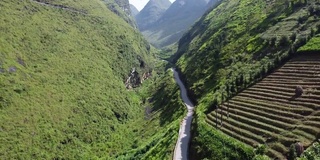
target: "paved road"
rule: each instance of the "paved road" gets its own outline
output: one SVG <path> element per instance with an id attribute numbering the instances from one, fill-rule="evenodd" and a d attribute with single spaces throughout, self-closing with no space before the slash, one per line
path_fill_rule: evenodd
<path id="1" fill-rule="evenodd" d="M 173 160 L 188 160 L 188 148 L 191 135 L 191 131 L 190 133 L 191 127 L 191 123 L 193 116 L 193 110 L 194 106 L 188 97 L 186 89 L 184 85 L 180 79 L 178 73 L 173 69 L 172 69 L 176 83 L 179 85 L 181 93 L 181 97 L 185 104 L 187 108 L 188 112 L 187 114 L 182 121 L 180 126 L 178 139 L 175 147 Z"/>

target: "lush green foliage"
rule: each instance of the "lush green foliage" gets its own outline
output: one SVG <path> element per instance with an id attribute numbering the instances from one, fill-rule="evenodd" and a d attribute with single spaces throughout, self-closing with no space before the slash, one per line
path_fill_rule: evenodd
<path id="1" fill-rule="evenodd" d="M 319 51 L 320 49 L 320 35 L 316 35 L 318 36 L 313 37 L 307 44 L 300 48 L 299 49 L 298 51 L 302 52 Z"/>
<path id="2" fill-rule="evenodd" d="M 137 148 L 124 153 L 116 158 L 119 159 L 147 159 L 145 160 L 154 159 L 171 159 L 176 141 L 177 139 L 180 121 L 186 112 L 185 107 L 180 98 L 180 91 L 174 80 L 172 75 L 172 71 L 168 70 L 166 74 L 154 77 L 154 80 L 146 82 L 139 91 L 139 95 L 144 98 L 146 109 L 146 114 L 145 119 L 138 122 L 144 124 L 142 128 L 137 132 L 141 133 L 136 138 L 136 142 L 147 137 L 151 137 L 152 138 L 144 141 L 144 142 L 136 144 Z"/>
<path id="3" fill-rule="evenodd" d="M 297 49 L 307 43 L 319 30 L 314 29 L 319 26 L 319 3 L 314 0 L 279 0 L 275 1 L 253 0 L 223 0 L 218 6 L 207 13 L 180 39 L 177 53 L 173 56 L 177 64 L 184 76 L 185 82 L 190 90 L 189 95 L 199 104 L 197 108 L 197 112 L 207 112 L 215 109 L 215 106 L 228 99 L 265 76 L 277 67 L 282 64 L 297 51 Z M 200 136 L 193 139 L 194 148 L 203 148 L 208 141 L 212 141 L 210 137 Z M 206 153 L 210 153 L 210 150 L 205 152 L 198 152 L 201 156 Z M 204 128 L 199 127 L 197 132 L 201 133 Z"/>
<path id="4" fill-rule="evenodd" d="M 183 114 L 181 102 L 176 98 L 179 94 L 178 89 L 174 86 L 173 79 L 167 79 L 170 87 L 163 86 L 156 95 L 167 99 L 169 101 L 161 103 L 161 99 L 155 101 L 154 107 L 155 113 L 151 121 L 144 118 L 145 112 L 143 101 L 144 96 L 134 91 L 125 90 L 124 82 L 133 66 L 141 73 L 151 70 L 155 65 L 152 49 L 139 32 L 110 10 L 104 2 L 99 0 L 84 0 L 80 1 L 66 0 L 43 0 L 46 4 L 40 4 L 35 1 L 3 0 L 0 3 L 1 12 L 0 23 L 0 148 L 0 159 L 80 159 L 113 158 L 128 150 L 137 149 L 137 145 L 148 146 L 172 146 L 175 139 L 170 131 L 176 131 L 178 123 L 174 119 Z M 162 155 L 169 155 L 169 151 L 161 150 Z M 150 150 L 145 151 L 151 153 L 157 149 Z M 160 104 L 167 107 L 161 109 Z M 158 92 L 155 88 L 152 93 Z M 154 144 L 151 138 L 155 139 Z"/>
<path id="5" fill-rule="evenodd" d="M 316 142 L 304 152 L 299 160 L 315 160 L 320 159 L 320 143 L 318 142 Z"/>
<path id="6" fill-rule="evenodd" d="M 176 55 L 177 63 L 183 73 L 186 77 L 187 84 L 192 91 L 191 96 L 200 101 L 212 101 L 212 97 L 217 97 L 218 101 L 222 100 L 252 83 L 254 79 L 258 79 L 279 64 L 305 42 L 308 37 L 311 33 L 309 26 L 315 27 L 319 23 L 318 17 L 308 13 L 307 9 L 301 8 L 298 2 L 286 4 L 286 1 L 278 1 L 273 3 L 264 1 L 253 0 L 238 1 L 234 0 L 221 1 L 221 4 L 203 17 L 193 27 L 190 31 L 183 36 L 179 43 L 179 48 Z M 299 17 L 305 17 L 305 20 L 299 24 Z M 311 7 L 315 2 L 308 1 Z M 224 92 L 224 97 L 217 96 Z"/>

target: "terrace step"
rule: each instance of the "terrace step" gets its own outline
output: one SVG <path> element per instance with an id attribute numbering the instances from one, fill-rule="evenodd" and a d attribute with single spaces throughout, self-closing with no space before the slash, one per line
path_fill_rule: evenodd
<path id="1" fill-rule="evenodd" d="M 293 128 L 295 125 L 288 123 L 286 123 L 276 120 L 261 116 L 257 115 L 253 113 L 248 113 L 250 112 L 243 111 L 239 109 L 229 108 L 227 111 L 227 106 L 222 105 L 222 106 L 219 107 L 219 109 L 223 108 L 226 112 L 235 114 L 255 120 L 263 123 L 270 124 L 275 127 L 277 127 L 283 129 Z"/>
<path id="2" fill-rule="evenodd" d="M 313 115 L 312 113 L 312 115 L 305 117 L 305 121 L 306 120 L 318 121 L 320 124 L 320 115 Z"/>
<path id="3" fill-rule="evenodd" d="M 320 121 L 313 121 L 307 120 L 309 121 L 304 121 L 303 124 L 309 126 L 316 127 L 320 128 Z"/>
<path id="4" fill-rule="evenodd" d="M 275 72 L 290 73 L 290 74 L 294 73 L 307 74 L 312 74 L 310 75 L 315 74 L 320 74 L 320 69 L 319 71 L 311 70 L 308 68 L 280 68 L 275 71 Z"/>
<path id="5" fill-rule="evenodd" d="M 292 122 L 290 123 L 294 123 L 298 120 L 293 120 L 292 118 L 298 119 L 302 119 L 304 116 L 297 114 L 285 111 L 280 110 L 276 110 L 269 108 L 253 104 L 239 101 L 234 100 L 230 99 L 228 103 L 230 103 L 229 102 L 240 106 L 244 106 L 240 108 L 246 107 L 252 109 L 254 109 L 258 111 L 262 112 L 262 111 L 269 114 L 271 114 L 275 115 L 271 117 L 277 117 L 281 116 L 289 117 L 291 118 L 284 118 L 283 121 Z"/>
<path id="6" fill-rule="evenodd" d="M 261 83 L 262 84 L 257 84 L 251 88 L 258 88 L 260 89 L 271 90 L 284 92 L 291 93 L 295 93 L 295 90 L 296 86 L 281 87 L 277 86 L 265 85 Z M 305 90 L 306 94 L 304 95 L 308 94 L 319 95 L 320 97 L 320 90 L 316 90 L 312 88 L 305 86 L 300 86 Z"/>
<path id="7" fill-rule="evenodd" d="M 273 132 L 271 132 L 268 130 L 253 126 L 247 124 L 237 120 L 230 117 L 228 118 L 226 112 L 216 112 L 214 111 L 207 115 L 207 118 L 217 124 L 215 125 L 218 126 L 221 122 L 221 114 L 223 114 L 223 126 L 226 122 L 227 123 L 235 128 L 240 128 L 243 130 L 249 131 L 250 132 L 254 134 L 249 136 L 250 137 L 254 135 L 256 138 L 256 136 L 261 137 L 260 140 L 263 136 L 264 137 L 262 142 L 260 141 L 258 142 L 263 143 L 268 139 L 278 139 L 284 142 L 285 143 L 290 143 L 296 139 L 298 137 L 294 136 L 290 138 L 282 136 Z"/>
<path id="8" fill-rule="evenodd" d="M 269 144 L 269 147 L 274 150 L 280 153 L 284 154 L 288 152 L 288 147 L 287 147 L 280 143 L 271 143 L 273 144 Z"/>
<path id="9" fill-rule="evenodd" d="M 266 130 L 270 131 L 271 132 L 277 133 L 281 133 L 285 131 L 284 129 L 277 127 L 273 125 L 268 124 L 246 117 L 242 115 L 236 114 L 232 112 L 226 112 L 228 111 L 218 109 L 218 113 L 220 113 L 227 117 L 231 118 L 235 120 L 243 123 L 247 123 L 249 125 Z"/>
<path id="10" fill-rule="evenodd" d="M 281 69 L 297 70 L 310 70 L 319 71 L 320 69 L 320 67 L 317 65 L 304 65 L 297 67 L 293 65 L 285 65 L 287 66 L 283 66 L 279 68 L 278 69 L 278 70 Z"/>
<path id="11" fill-rule="evenodd" d="M 318 85 L 311 82 L 289 82 L 273 81 L 268 81 L 264 80 L 259 82 L 255 85 L 266 87 L 264 86 L 269 87 L 276 87 L 287 88 L 291 88 L 289 89 L 294 88 L 295 90 L 296 86 L 302 86 L 304 88 L 309 88 L 316 89 L 317 92 L 319 92 L 320 88 L 320 82 Z"/>
<path id="12" fill-rule="evenodd" d="M 251 92 L 268 94 L 268 96 L 271 96 L 276 95 L 277 97 L 286 98 L 289 100 L 296 100 L 304 102 L 313 102 L 317 104 L 320 104 L 320 95 L 306 94 L 302 94 L 300 97 L 292 99 L 293 96 L 294 98 L 295 92 L 285 92 L 274 90 L 269 89 L 265 89 L 254 87 L 252 87 L 245 90 Z"/>
<path id="13" fill-rule="evenodd" d="M 225 128 L 221 128 L 220 130 L 224 133 L 231 137 L 232 137 L 242 142 L 251 146 L 257 146 L 259 143 L 251 139 L 246 138 L 234 133 L 234 132 L 231 131 Z M 215 123 L 206 119 L 206 122 L 210 125 L 214 127 L 215 125 Z"/>
<path id="14" fill-rule="evenodd" d="M 238 105 L 230 101 L 228 103 L 224 103 L 224 105 L 230 108 L 234 108 L 240 110 L 250 113 L 252 113 L 258 116 L 266 117 L 267 118 L 281 121 L 282 122 L 289 124 L 293 124 L 298 122 L 297 121 L 296 119 L 288 118 L 285 117 L 280 115 L 275 114 L 271 114 L 260 109 L 251 108 L 252 105 Z"/>
<path id="15" fill-rule="evenodd" d="M 320 128 L 316 127 L 303 125 L 300 125 L 295 128 L 303 131 L 307 133 L 309 133 L 313 135 L 318 136 L 320 132 Z"/>
<path id="16" fill-rule="evenodd" d="M 291 132 L 293 133 L 300 136 L 305 138 L 306 140 L 307 138 L 307 142 L 303 142 L 303 141 L 301 138 L 300 141 L 301 142 L 306 145 L 312 141 L 316 138 L 313 134 L 308 133 L 298 129 L 296 129 Z"/>
<path id="17" fill-rule="evenodd" d="M 282 111 L 295 114 L 304 115 L 308 115 L 312 113 L 313 111 L 312 109 L 306 108 L 301 106 L 300 108 L 299 106 L 293 107 L 286 103 L 282 104 L 284 103 L 275 102 L 271 103 L 267 101 L 255 99 L 254 98 L 246 97 L 239 95 L 231 99 L 246 103 L 247 102 L 251 104 L 253 104 L 259 106 L 264 106 L 262 107 L 273 109 L 277 111 Z"/>
<path id="18" fill-rule="evenodd" d="M 266 77 L 265 80 L 274 79 L 281 81 L 288 81 L 292 80 L 290 81 L 294 80 L 299 81 L 297 80 L 306 81 L 315 81 L 319 80 L 319 77 L 294 77 L 282 75 L 270 75 Z"/>
<path id="19" fill-rule="evenodd" d="M 274 160 L 285 160 L 286 158 L 283 154 L 279 152 L 272 149 L 268 149 L 267 153 L 265 154 L 270 157 Z"/>
<path id="20" fill-rule="evenodd" d="M 281 76 L 295 78 L 299 78 L 303 79 L 304 78 L 316 78 L 320 77 L 320 74 L 316 72 L 311 74 L 312 73 L 306 73 L 306 71 L 302 73 L 298 72 L 293 73 L 287 72 L 275 71 L 277 72 L 271 73 L 273 74 L 269 76 Z"/>
<path id="21" fill-rule="evenodd" d="M 271 102 L 276 102 L 289 104 L 301 107 L 306 107 L 311 109 L 315 109 L 319 108 L 319 106 L 318 104 L 305 101 L 306 102 L 296 101 L 291 101 L 287 100 L 290 98 L 286 97 L 281 97 L 279 98 L 279 96 L 275 98 L 276 97 L 267 97 L 272 95 L 264 93 L 258 92 L 260 93 L 253 93 L 249 91 L 245 90 L 245 91 L 239 94 L 237 95 L 239 95 L 252 98 L 255 99 L 259 99 Z M 283 98 L 284 99 L 279 99 L 281 98 Z"/>
<path id="22" fill-rule="evenodd" d="M 216 121 L 216 118 L 210 115 L 206 118 L 211 121 L 218 124 L 218 129 L 225 128 L 235 133 L 247 138 L 255 141 L 259 143 L 264 143 L 265 141 L 265 139 L 260 136 L 259 136 L 252 132 L 251 131 L 236 127 L 229 123 L 227 123 L 229 122 L 225 119 L 224 118 L 221 125 L 220 122 L 221 122 L 219 118 Z M 220 124 L 220 127 L 219 125 Z"/>
<path id="23" fill-rule="evenodd" d="M 286 63 L 283 67 L 290 67 L 288 66 L 293 67 L 297 67 L 295 68 L 302 67 L 311 67 L 318 68 L 320 67 L 320 63 L 318 62 L 309 62 L 305 63 L 303 62 L 299 62 L 295 61 L 294 63 L 293 61 L 291 62 Z"/>

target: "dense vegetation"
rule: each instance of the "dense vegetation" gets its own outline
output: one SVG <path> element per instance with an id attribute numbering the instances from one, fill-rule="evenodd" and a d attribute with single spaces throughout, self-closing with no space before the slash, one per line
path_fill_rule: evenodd
<path id="1" fill-rule="evenodd" d="M 301 52 L 317 52 L 319 51 L 320 41 L 320 35 L 317 35 L 314 37 L 309 41 L 308 42 L 308 43 L 300 48 L 299 49 L 298 51 Z"/>
<path id="2" fill-rule="evenodd" d="M 139 142 L 140 139 L 144 139 L 147 137 L 152 136 L 152 138 L 145 141 L 145 143 L 137 143 L 138 147 L 134 149 L 124 153 L 116 158 L 119 159 L 147 159 L 145 160 L 154 159 L 171 159 L 176 141 L 178 136 L 179 125 L 182 118 L 186 112 L 185 107 L 182 102 L 180 98 L 180 91 L 173 78 L 172 71 L 168 70 L 164 75 L 159 75 L 158 77 L 154 77 L 153 81 L 146 82 L 140 90 L 139 95 L 145 99 L 145 106 L 147 106 L 145 111 L 147 115 L 146 115 L 145 119 L 138 122 L 144 124 L 142 128 L 139 131 L 140 135 L 136 137 L 136 141 Z"/>
<path id="3" fill-rule="evenodd" d="M 153 50 L 140 33 L 126 22 L 124 17 L 120 17 L 108 8 L 112 1 L 88 0 L 77 1 L 69 0 L 45 0 L 37 1 L 1 0 L 0 5 L 1 10 L 0 25 L 0 138 L 0 159 L 77 159 L 114 158 L 127 152 L 134 153 L 127 156 L 127 160 L 142 153 L 147 157 L 156 156 L 170 156 L 179 124 L 175 119 L 183 114 L 182 106 L 180 101 L 174 101 L 179 94 L 178 89 L 174 84 L 171 76 L 168 72 L 165 78 L 159 78 L 158 74 L 154 73 L 155 79 L 143 84 L 142 88 L 135 90 L 129 90 L 125 89 L 124 81 L 134 66 L 140 74 L 153 69 L 156 63 L 153 54 Z M 156 92 L 158 97 L 152 101 L 150 113 L 150 119 L 145 119 L 146 110 L 144 100 Z M 152 86 L 158 86 L 149 91 L 144 91 L 148 83 Z M 158 78 L 167 80 L 157 84 L 151 84 Z M 161 97 L 169 100 L 161 102 Z M 113 6 L 120 7 L 114 2 Z M 157 151 L 160 155 L 152 154 Z M 174 114 L 165 114 L 169 112 Z M 164 146 L 159 148 L 155 146 Z"/>
<path id="4" fill-rule="evenodd" d="M 318 1 L 314 0 L 285 0 L 273 1 L 251 0 L 224 0 L 215 8 L 209 11 L 180 39 L 177 53 L 172 57 L 177 64 L 184 76 L 185 81 L 190 91 L 189 94 L 198 105 L 197 108 L 197 122 L 198 126 L 207 125 L 205 121 L 206 116 L 199 113 L 210 113 L 217 105 L 233 96 L 261 79 L 292 57 L 300 47 L 307 43 L 303 50 L 308 50 L 319 51 L 319 46 L 317 43 L 318 39 L 316 35 L 320 33 L 319 27 L 320 5 Z M 213 152 L 206 142 L 210 141 L 215 142 L 210 137 L 200 135 L 207 132 L 207 127 L 195 127 L 192 143 L 192 147 L 195 148 L 191 154 L 202 158 L 216 157 L 216 153 Z M 216 159 L 232 159 L 233 156 L 222 154 Z M 237 144 L 225 147 L 235 148 Z M 212 131 L 213 135 L 217 131 Z"/>

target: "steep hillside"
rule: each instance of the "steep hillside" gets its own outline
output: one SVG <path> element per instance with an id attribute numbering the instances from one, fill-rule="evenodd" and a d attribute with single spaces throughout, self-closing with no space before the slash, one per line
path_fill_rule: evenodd
<path id="1" fill-rule="evenodd" d="M 290 0 L 271 1 L 253 0 L 226 0 L 219 2 L 219 5 L 208 12 L 180 39 L 177 53 L 172 57 L 184 76 L 185 82 L 189 89 L 189 94 L 197 104 L 197 117 L 194 123 L 194 134 L 191 146 L 192 153 L 191 157 L 203 158 L 214 157 L 217 159 L 229 158 L 238 160 L 240 156 L 247 155 L 252 155 L 250 149 L 246 152 L 237 150 L 233 155 L 226 154 L 225 150 L 240 146 L 230 141 L 226 146 L 224 136 L 219 136 L 221 132 L 209 127 L 205 121 L 205 113 L 211 112 L 217 105 L 233 96 L 263 77 L 282 64 L 295 54 L 298 49 L 309 41 L 311 46 L 315 47 L 319 38 L 310 39 L 320 32 L 319 28 L 320 24 L 320 5 L 318 1 L 314 0 Z M 215 146 L 222 146 L 224 150 L 220 150 Z M 252 159 L 249 156 L 243 159 Z"/>
<path id="2" fill-rule="evenodd" d="M 315 1 L 308 1 L 308 3 L 280 1 L 275 2 L 255 1 L 248 0 L 244 1 L 229 0 L 227 1 L 222 1 L 220 5 L 207 14 L 187 33 L 183 36 L 179 42 L 179 48 L 175 57 L 178 65 L 186 77 L 186 81 L 192 91 L 193 97 L 199 100 L 212 94 L 216 91 L 225 92 L 225 85 L 229 88 L 234 85 L 233 92 L 239 90 L 258 77 L 262 71 L 266 72 L 276 66 L 290 54 L 294 52 L 314 35 L 319 32 L 319 3 Z M 312 12 L 310 8 L 314 8 Z"/>
<path id="3" fill-rule="evenodd" d="M 124 82 L 133 67 L 141 74 L 152 69 L 154 62 L 150 47 L 141 34 L 112 12 L 104 2 L 99 0 L 84 0 L 80 2 L 61 0 L 49 1 L 39 1 L 1 0 L 0 5 L 1 10 L 0 25 L 0 136 L 0 159 L 82 159 L 113 158 L 123 153 L 137 148 L 136 144 L 147 146 L 143 153 L 147 154 L 154 145 L 163 145 L 167 148 L 175 143 L 163 143 L 162 138 L 168 137 L 174 140 L 174 134 L 177 130 L 178 123 L 174 117 L 179 117 L 179 106 L 179 101 L 169 102 L 154 101 L 162 105 L 151 105 L 157 115 L 153 117 L 153 121 L 144 118 L 145 112 L 142 95 L 137 94 L 135 90 L 126 90 Z M 178 95 L 165 85 L 160 85 L 164 91 L 155 95 L 167 97 Z M 166 111 L 177 111 L 175 116 L 167 116 Z M 169 156 L 171 151 L 158 151 L 164 155 Z M 170 108 L 160 108 L 164 106 L 175 106 L 174 110 Z M 170 132 L 167 131 L 168 125 L 172 126 Z M 157 137 L 157 141 L 151 141 Z"/>
<path id="4" fill-rule="evenodd" d="M 164 14 L 166 10 L 170 7 L 171 3 L 169 0 L 150 0 L 145 6 L 139 13 L 135 18 L 140 31 L 144 31 L 145 30 L 151 26 Z"/>
<path id="5" fill-rule="evenodd" d="M 176 0 L 166 11 L 155 23 L 146 28 L 140 29 L 143 34 L 148 40 L 150 42 L 156 47 L 161 48 L 172 44 L 178 41 L 185 32 L 194 24 L 196 20 L 202 16 L 208 7 L 208 0 Z"/>
<path id="6" fill-rule="evenodd" d="M 139 92 L 144 99 L 144 106 L 146 106 L 144 119 L 142 119 L 136 122 L 137 126 L 143 124 L 141 128 L 137 130 L 138 136 L 135 136 L 136 148 L 127 151 L 117 156 L 116 159 L 137 159 L 141 160 L 160 159 L 172 159 L 173 155 L 174 148 L 178 137 L 179 127 L 181 120 L 186 112 L 185 107 L 183 103 L 180 98 L 180 93 L 179 86 L 175 82 L 173 78 L 173 73 L 171 70 L 167 70 L 165 74 L 155 77 L 155 81 L 148 81 L 142 85 L 143 90 Z M 141 144 L 141 139 L 144 139 Z M 152 137 L 148 139 L 147 137 Z"/>
<path id="7" fill-rule="evenodd" d="M 284 65 L 268 76 L 251 87 L 248 88 L 226 102 L 222 104 L 214 111 L 207 115 L 207 122 L 214 127 L 220 129 L 225 133 L 245 143 L 255 147 L 259 144 L 266 144 L 269 148 L 267 154 L 273 158 L 285 159 L 289 152 L 290 145 L 299 142 L 306 148 L 308 147 L 320 137 L 320 85 L 319 81 L 320 75 L 320 54 L 309 54 L 305 53 L 291 59 Z M 303 93 L 297 93 L 297 87 L 301 87 Z"/>

